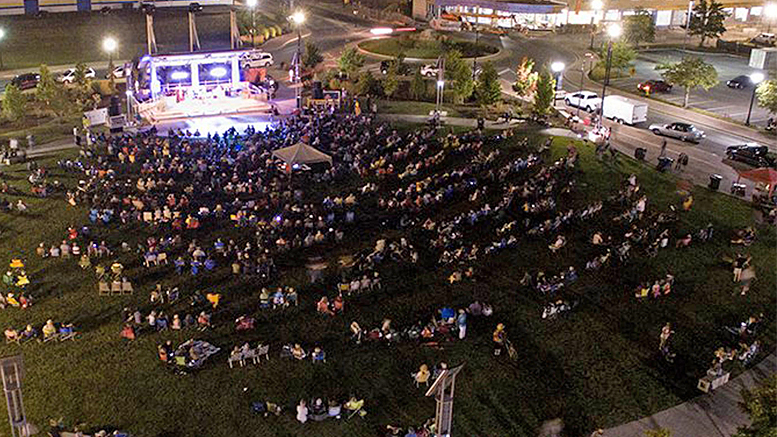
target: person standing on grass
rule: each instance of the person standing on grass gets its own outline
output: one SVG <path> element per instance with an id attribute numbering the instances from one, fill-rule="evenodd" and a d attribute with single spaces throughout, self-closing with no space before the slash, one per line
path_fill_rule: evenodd
<path id="1" fill-rule="evenodd" d="M 506 335 L 504 329 L 504 325 L 501 323 L 499 323 L 496 328 L 493 334 L 494 350 L 494 355 L 499 357 L 504 347 L 505 339 Z"/>
<path id="2" fill-rule="evenodd" d="M 674 332 L 671 328 L 671 323 L 667 322 L 665 326 L 662 329 L 660 336 L 660 342 L 659 349 L 663 350 L 666 345 L 666 344 L 670 337 Z"/>
<path id="3" fill-rule="evenodd" d="M 303 401 L 302 399 L 297 407 L 297 415 L 296 417 L 298 421 L 304 424 L 307 421 L 308 417 L 308 409 L 306 405 L 306 402 L 303 398 Z"/>
<path id="4" fill-rule="evenodd" d="M 458 316 L 456 321 L 458 326 L 459 332 L 459 339 L 463 340 L 466 336 L 467 326 L 467 315 L 464 309 L 458 309 Z"/>

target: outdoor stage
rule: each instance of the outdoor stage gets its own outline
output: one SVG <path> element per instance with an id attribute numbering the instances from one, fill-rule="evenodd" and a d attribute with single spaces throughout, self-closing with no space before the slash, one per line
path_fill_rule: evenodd
<path id="1" fill-rule="evenodd" d="M 215 96 L 196 98 L 191 97 L 180 100 L 175 95 L 158 98 L 153 104 L 140 107 L 140 115 L 155 124 L 161 122 L 186 117 L 190 118 L 207 116 L 253 114 L 270 114 L 272 107 L 268 102 L 255 97 L 236 96 L 238 97 Z"/>
<path id="2" fill-rule="evenodd" d="M 245 131 L 247 127 L 251 126 L 258 131 L 264 131 L 272 126 L 271 116 L 267 114 L 254 114 L 233 114 L 193 117 L 182 117 L 175 119 L 170 119 L 153 124 L 161 135 L 166 135 L 169 129 L 188 131 L 193 133 L 198 131 L 201 137 L 218 133 L 220 135 L 229 129 L 234 127 L 237 131 L 241 133 Z"/>

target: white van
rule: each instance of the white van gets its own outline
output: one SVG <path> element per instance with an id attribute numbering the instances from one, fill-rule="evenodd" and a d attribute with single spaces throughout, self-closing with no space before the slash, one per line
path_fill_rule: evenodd
<path id="1" fill-rule="evenodd" d="M 266 52 L 252 51 L 248 52 L 241 56 L 240 61 L 240 66 L 242 69 L 255 68 L 259 68 L 268 67 L 274 64 L 274 60 L 272 54 Z"/>
<path id="2" fill-rule="evenodd" d="M 603 116 L 619 123 L 624 123 L 630 125 L 641 123 L 647 120 L 648 105 L 644 103 L 618 95 L 605 96 L 603 104 Z"/>

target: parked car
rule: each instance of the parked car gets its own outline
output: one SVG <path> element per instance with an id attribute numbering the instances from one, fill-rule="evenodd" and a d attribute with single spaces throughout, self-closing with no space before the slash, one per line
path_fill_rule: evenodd
<path id="1" fill-rule="evenodd" d="M 274 64 L 273 55 L 269 53 L 265 52 L 255 51 L 251 51 L 246 53 L 242 55 L 239 62 L 242 69 L 254 68 L 262 68 L 270 66 Z"/>
<path id="2" fill-rule="evenodd" d="M 762 33 L 757 36 L 751 39 L 750 42 L 754 44 L 765 46 L 775 46 L 777 43 L 777 36 L 773 33 Z"/>
<path id="3" fill-rule="evenodd" d="M 380 63 L 380 70 L 383 75 L 387 74 L 389 69 L 396 60 L 385 60 Z M 403 62 L 399 64 L 399 75 L 407 75 L 411 73 L 411 69 L 409 65 Z"/>
<path id="4" fill-rule="evenodd" d="M 705 136 L 704 132 L 698 129 L 692 124 L 680 122 L 673 123 L 661 125 L 655 123 L 648 128 L 655 134 L 679 139 L 683 141 L 687 141 L 695 143 L 699 143 Z"/>
<path id="5" fill-rule="evenodd" d="M 58 80 L 64 83 L 71 83 L 75 80 L 75 76 L 76 68 L 70 68 L 61 74 L 58 78 Z M 85 77 L 88 79 L 93 79 L 96 77 L 96 73 L 94 69 L 88 67 L 86 68 Z"/>
<path id="6" fill-rule="evenodd" d="M 564 99 L 565 103 L 569 106 L 582 108 L 589 112 L 592 112 L 598 109 L 601 105 L 601 100 L 596 93 L 589 91 L 581 91 L 566 96 Z"/>
<path id="7" fill-rule="evenodd" d="M 113 77 L 116 79 L 121 79 L 128 75 L 129 71 L 125 69 L 123 65 L 114 68 L 113 73 Z M 105 75 L 105 79 L 110 79 L 111 74 L 109 73 Z"/>
<path id="8" fill-rule="evenodd" d="M 755 143 L 745 143 L 747 144 L 727 147 L 726 152 L 727 157 L 732 160 L 741 162 L 758 167 L 775 167 L 775 159 L 769 155 L 769 149 L 765 146 Z"/>
<path id="9" fill-rule="evenodd" d="M 26 73 L 19 75 L 15 76 L 10 82 L 19 89 L 24 90 L 36 88 L 38 84 L 40 79 L 40 75 L 36 73 Z"/>
<path id="10" fill-rule="evenodd" d="M 429 64 L 421 67 L 420 71 L 421 75 L 429 77 L 435 77 L 437 76 L 439 72 L 439 68 L 434 64 Z"/>
<path id="11" fill-rule="evenodd" d="M 726 84 L 729 88 L 740 89 L 747 88 L 753 86 L 752 81 L 749 76 L 745 75 L 741 75 L 727 81 Z"/>
<path id="12" fill-rule="evenodd" d="M 648 80 L 638 84 L 637 89 L 648 94 L 652 92 L 662 92 L 666 93 L 671 92 L 673 85 L 663 80 Z"/>

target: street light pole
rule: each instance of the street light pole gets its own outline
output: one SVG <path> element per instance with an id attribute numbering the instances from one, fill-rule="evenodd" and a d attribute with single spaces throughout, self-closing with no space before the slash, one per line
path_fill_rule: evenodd
<path id="1" fill-rule="evenodd" d="M 479 39 L 479 28 L 475 27 L 476 38 L 475 49 L 475 54 L 473 64 L 473 81 L 476 77 L 477 67 L 477 58 Z"/>
<path id="2" fill-rule="evenodd" d="M 608 28 L 609 41 L 608 39 L 608 48 L 607 52 L 605 74 L 602 91 L 601 101 L 599 111 L 599 116 L 597 122 L 597 128 L 601 128 L 604 115 L 604 111 L 603 111 L 605 100 L 607 86 L 610 78 L 612 55 L 613 39 L 619 37 L 621 33 L 621 26 L 614 24 Z"/>
<path id="3" fill-rule="evenodd" d="M 584 88 L 585 70 L 585 60 L 583 60 L 581 67 L 581 79 L 580 83 L 579 92 L 582 92 Z M 576 116 L 579 121 L 580 109 L 580 105 L 578 103 L 576 112 Z"/>
<path id="4" fill-rule="evenodd" d="M 301 26 L 305 20 L 305 14 L 301 11 L 297 11 L 290 17 L 297 27 L 297 48 L 296 53 L 295 76 L 295 81 L 297 85 L 295 89 L 296 104 L 296 108 L 301 111 L 302 107 L 302 98 L 301 91 L 302 85 L 300 68 L 301 60 Z"/>
<path id="5" fill-rule="evenodd" d="M 753 89 L 751 96 L 747 117 L 745 123 L 746 126 L 750 126 L 750 122 L 752 111 L 757 89 L 759 84 L 763 81 L 765 77 L 763 73 L 755 72 L 750 75 L 750 79 L 752 83 Z"/>
<path id="6" fill-rule="evenodd" d="M 251 43 L 253 48 L 256 48 L 255 36 L 256 32 L 256 9 L 258 0 L 246 0 L 246 4 L 251 10 L 252 23 L 251 32 Z"/>
<path id="7" fill-rule="evenodd" d="M 2 69 L 4 68 L 2 56 L 2 52 L 0 49 L 0 69 Z M 5 36 L 5 30 L 1 28 L 0 29 L 0 40 L 2 40 Z"/>

